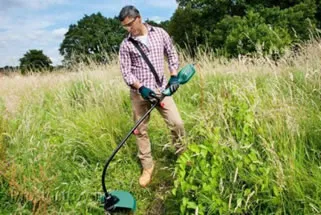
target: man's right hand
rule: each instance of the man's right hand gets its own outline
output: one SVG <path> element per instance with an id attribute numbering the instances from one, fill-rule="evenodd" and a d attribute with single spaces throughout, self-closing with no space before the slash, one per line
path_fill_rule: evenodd
<path id="1" fill-rule="evenodd" d="M 152 103 L 154 103 L 158 101 L 157 97 L 154 91 L 144 86 L 142 86 L 139 88 L 139 92 L 144 99 Z"/>

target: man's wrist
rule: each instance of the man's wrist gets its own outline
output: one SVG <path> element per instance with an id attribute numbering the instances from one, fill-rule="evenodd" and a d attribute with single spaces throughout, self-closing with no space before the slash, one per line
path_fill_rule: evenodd
<path id="1" fill-rule="evenodd" d="M 177 76 L 178 74 L 179 73 L 175 70 L 171 71 L 170 72 L 170 76 Z"/>
<path id="2" fill-rule="evenodd" d="M 143 90 L 144 90 L 144 86 L 143 85 L 136 90 L 138 90 L 141 95 Z"/>
<path id="3" fill-rule="evenodd" d="M 131 85 L 133 87 L 138 90 L 140 89 L 138 88 L 140 88 L 144 85 L 140 84 L 142 83 L 136 82 L 135 83 Z"/>

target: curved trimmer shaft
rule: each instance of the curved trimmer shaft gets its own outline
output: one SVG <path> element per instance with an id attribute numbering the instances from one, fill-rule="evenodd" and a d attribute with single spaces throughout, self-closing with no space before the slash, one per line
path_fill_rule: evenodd
<path id="1" fill-rule="evenodd" d="M 104 167 L 102 175 L 102 184 L 104 195 L 105 193 L 105 208 L 107 211 L 106 207 L 110 208 L 111 207 L 115 204 L 115 200 L 117 203 L 117 199 L 113 198 L 109 192 L 107 190 L 105 183 L 105 179 L 107 171 L 107 169 L 111 161 L 120 149 L 125 143 L 127 140 L 136 129 L 151 112 L 156 106 L 160 104 L 160 102 L 164 99 L 165 95 L 161 95 L 161 96 L 151 107 L 136 123 L 130 131 L 113 152 L 106 162 L 105 166 Z M 107 204 L 108 202 L 108 205 L 106 205 Z"/>

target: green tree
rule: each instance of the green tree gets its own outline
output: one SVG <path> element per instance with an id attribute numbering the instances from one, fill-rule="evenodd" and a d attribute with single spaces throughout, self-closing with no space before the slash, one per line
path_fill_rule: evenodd
<path id="1" fill-rule="evenodd" d="M 191 8 L 191 6 L 188 6 L 184 8 L 179 7 L 174 14 L 171 19 L 168 27 L 169 35 L 173 36 L 174 40 L 180 47 L 187 48 L 193 53 L 193 50 L 199 45 L 205 43 L 205 31 L 208 30 L 201 25 L 202 19 L 202 15 L 200 12 L 200 10 Z"/>
<path id="2" fill-rule="evenodd" d="M 284 18 L 285 16 L 289 24 L 285 27 L 288 29 L 292 29 L 292 37 L 297 41 L 305 40 L 309 39 L 311 32 L 315 29 L 316 25 L 316 21 L 315 17 L 317 10 L 317 8 L 315 0 L 305 0 L 305 1 L 295 5 L 285 10 L 284 11 Z"/>
<path id="3" fill-rule="evenodd" d="M 77 24 L 70 25 L 68 31 L 65 35 L 63 42 L 61 43 L 59 51 L 63 55 L 65 63 L 84 62 L 88 62 L 88 60 L 93 60 L 96 62 L 104 62 L 107 60 L 108 54 L 119 51 L 118 50 L 121 42 L 126 32 L 121 26 L 119 21 L 116 17 L 114 18 L 108 18 L 104 17 L 101 13 L 97 13 L 89 16 L 85 15 L 82 19 L 77 22 Z"/>
<path id="4" fill-rule="evenodd" d="M 152 20 L 147 19 L 145 22 L 153 26 L 160 27 L 167 31 L 168 31 L 169 21 L 170 20 L 162 21 L 159 23 L 156 22 Z"/>
<path id="5" fill-rule="evenodd" d="M 321 0 L 316 0 L 317 10 L 316 15 L 315 13 L 315 17 L 317 21 L 317 27 L 320 28 L 321 28 Z"/>
<path id="6" fill-rule="evenodd" d="M 178 45 L 185 47 L 187 43 L 189 48 L 194 49 L 205 46 L 213 50 L 223 50 L 222 53 L 232 56 L 256 51 L 258 47 L 265 54 L 277 52 L 281 52 L 284 47 L 289 45 L 294 42 L 300 42 L 309 39 L 311 34 L 317 26 L 321 25 L 321 17 L 317 17 L 320 12 L 320 0 L 268 0 L 264 1 L 258 0 L 177 0 L 179 6 L 170 20 L 169 31 Z"/>
<path id="7" fill-rule="evenodd" d="M 20 58 L 20 68 L 22 73 L 24 74 L 29 71 L 36 72 L 47 71 L 51 71 L 52 69 L 52 65 L 51 67 L 52 62 L 49 57 L 44 54 L 42 50 L 30 50 L 26 52 L 22 58 Z"/>
<path id="8" fill-rule="evenodd" d="M 252 12 L 254 11 L 249 11 L 246 16 L 241 19 L 234 16 L 232 20 L 228 19 L 221 23 L 228 23 L 225 21 L 229 20 L 235 25 L 231 25 L 229 30 L 225 33 L 225 37 L 223 43 L 227 53 L 231 56 L 235 56 L 238 54 L 242 54 L 244 55 L 249 53 L 258 52 L 265 55 L 268 54 L 282 53 L 284 47 L 290 45 L 292 41 L 290 35 L 287 30 L 282 28 L 276 27 L 266 24 L 265 19 L 258 13 Z"/>

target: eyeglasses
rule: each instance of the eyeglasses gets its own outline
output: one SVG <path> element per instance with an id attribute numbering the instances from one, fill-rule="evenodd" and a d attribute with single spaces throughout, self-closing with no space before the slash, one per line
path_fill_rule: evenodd
<path id="1" fill-rule="evenodd" d="M 126 24 L 122 25 L 123 28 L 130 28 L 136 20 L 138 17 L 135 17 L 133 20 Z"/>

